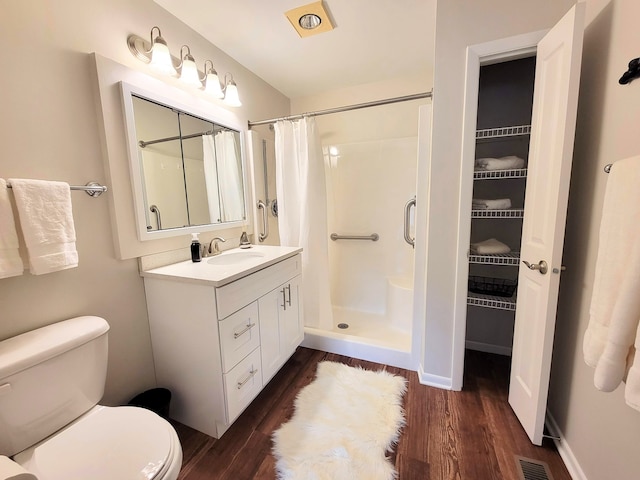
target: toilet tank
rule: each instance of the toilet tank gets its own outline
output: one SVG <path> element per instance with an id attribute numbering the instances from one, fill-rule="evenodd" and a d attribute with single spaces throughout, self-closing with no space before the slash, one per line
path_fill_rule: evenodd
<path id="1" fill-rule="evenodd" d="M 33 445 L 71 422 L 97 404 L 104 392 L 107 364 L 107 333 L 110 328 L 104 319 L 93 316 L 84 316 L 63 321 L 34 330 L 0 342 L 0 455 L 11 456 Z"/>

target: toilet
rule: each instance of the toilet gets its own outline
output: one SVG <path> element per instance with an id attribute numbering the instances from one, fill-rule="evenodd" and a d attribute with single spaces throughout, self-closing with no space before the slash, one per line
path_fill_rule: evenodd
<path id="1" fill-rule="evenodd" d="M 170 423 L 155 413 L 142 408 L 129 406 L 111 407 L 97 405 L 103 396 L 107 367 L 107 333 L 110 328 L 104 319 L 93 316 L 84 316 L 63 321 L 28 332 L 0 342 L 0 455 L 8 456 L 40 480 L 73 480 L 77 479 L 106 480 L 176 480 L 182 464 L 182 449 L 177 435 Z"/>

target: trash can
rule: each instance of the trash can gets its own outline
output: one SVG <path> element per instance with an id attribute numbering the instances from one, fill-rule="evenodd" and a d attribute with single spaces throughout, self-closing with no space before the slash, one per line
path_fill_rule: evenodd
<path id="1" fill-rule="evenodd" d="M 128 402 L 128 405 L 144 408 L 153 411 L 162 417 L 167 418 L 169 417 L 169 413 L 171 397 L 171 391 L 165 388 L 154 388 L 137 395 Z"/>

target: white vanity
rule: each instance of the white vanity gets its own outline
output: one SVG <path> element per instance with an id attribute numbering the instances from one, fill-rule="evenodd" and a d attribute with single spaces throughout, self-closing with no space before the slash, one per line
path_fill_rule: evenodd
<path id="1" fill-rule="evenodd" d="M 216 438 L 222 435 L 295 351 L 304 336 L 300 290 L 301 266 L 300 247 L 255 246 L 247 250 L 234 249 L 196 263 L 188 261 L 141 272 L 144 278 L 157 383 L 172 390 L 171 418 Z"/>

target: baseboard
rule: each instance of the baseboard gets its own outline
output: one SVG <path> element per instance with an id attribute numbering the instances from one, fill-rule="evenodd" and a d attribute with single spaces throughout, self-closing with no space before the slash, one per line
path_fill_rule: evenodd
<path id="1" fill-rule="evenodd" d="M 465 348 L 472 350 L 479 351 L 496 354 L 507 356 L 511 356 L 512 351 L 511 347 L 507 347 L 503 346 L 472 341 L 467 340 L 465 343 Z"/>
<path id="2" fill-rule="evenodd" d="M 424 385 L 435 387 L 448 390 L 452 390 L 452 378 L 446 377 L 430 374 L 425 372 L 421 363 L 417 372 L 419 378 L 419 382 Z"/>
<path id="3" fill-rule="evenodd" d="M 554 437 L 554 442 L 559 453 L 570 475 L 573 480 L 588 480 L 580 466 L 568 443 L 564 437 L 557 423 L 548 410 L 547 409 L 545 422 L 550 434 Z"/>

